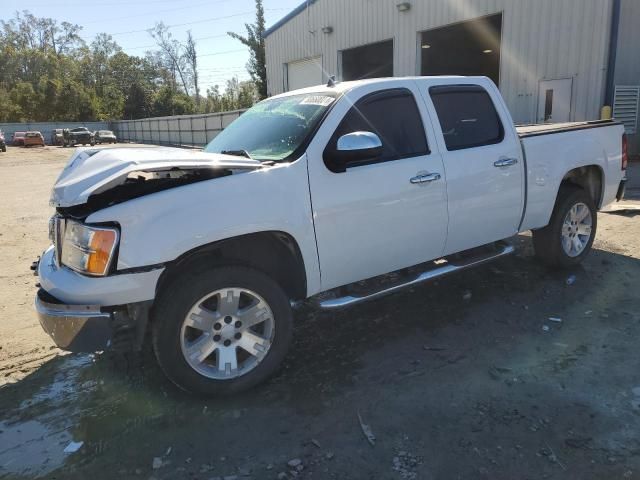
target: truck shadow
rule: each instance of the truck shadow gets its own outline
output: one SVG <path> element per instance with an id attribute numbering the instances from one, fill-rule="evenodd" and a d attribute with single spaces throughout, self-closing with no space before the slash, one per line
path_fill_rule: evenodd
<path id="1" fill-rule="evenodd" d="M 640 260 L 596 249 L 584 265 L 569 272 L 550 272 L 533 261 L 530 237 L 517 236 L 518 255 L 340 313 L 297 311 L 294 345 L 280 373 L 267 384 L 232 398 L 203 399 L 184 394 L 168 383 L 149 356 L 115 359 L 108 355 L 58 356 L 21 381 L 0 388 L 1 433 L 0 476 L 28 478 L 62 472 L 64 478 L 112 478 L 116 471 L 121 479 L 151 473 L 151 458 L 160 456 L 174 475 L 206 473 L 209 464 L 219 474 L 225 465 L 221 455 L 243 462 L 232 450 L 243 442 L 259 450 L 248 463 L 268 463 L 297 451 L 326 454 L 325 450 L 311 443 L 311 434 L 323 437 L 333 450 L 361 447 L 361 436 L 350 437 L 357 428 L 356 411 L 375 419 L 378 431 L 393 439 L 403 430 L 420 439 L 422 434 L 412 429 L 412 421 L 440 429 L 442 417 L 466 439 L 469 429 L 479 428 L 477 437 L 491 442 L 491 431 L 505 433 L 512 422 L 526 429 L 546 415 L 553 417 L 577 400 L 563 398 L 556 385 L 570 384 L 577 367 L 586 363 L 592 368 L 601 360 L 599 349 L 616 335 L 636 335 L 640 329 L 637 297 L 627 292 L 640 280 Z M 546 406 L 536 413 L 510 410 L 512 404 L 533 405 L 532 397 Z M 594 413 L 587 387 L 576 394 L 587 405 L 578 415 Z M 70 455 L 62 452 L 71 441 L 85 442 L 79 452 Z M 456 461 L 445 453 L 431 468 L 455 465 Z M 220 453 L 211 454 L 210 444 L 218 438 L 214 432 L 223 432 Z M 367 464 L 360 455 L 360 468 L 375 474 L 375 462 Z M 514 394 L 513 385 L 528 384 L 525 390 Z M 420 448 L 429 449 L 429 442 L 423 438 Z M 603 390 L 593 398 L 609 394 Z"/>

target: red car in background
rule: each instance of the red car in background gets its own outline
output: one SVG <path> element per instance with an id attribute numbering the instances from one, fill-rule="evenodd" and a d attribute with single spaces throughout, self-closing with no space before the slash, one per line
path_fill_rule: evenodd
<path id="1" fill-rule="evenodd" d="M 13 146 L 24 146 L 24 143 L 26 132 L 14 132 L 12 136 L 12 142 L 11 142 Z"/>
<path id="2" fill-rule="evenodd" d="M 23 143 L 25 147 L 32 146 L 40 146 L 44 147 L 45 143 L 43 135 L 38 131 L 27 131 L 24 138 Z"/>

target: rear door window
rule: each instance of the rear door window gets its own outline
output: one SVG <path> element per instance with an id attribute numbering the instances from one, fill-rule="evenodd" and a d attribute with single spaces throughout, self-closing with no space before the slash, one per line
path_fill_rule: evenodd
<path id="1" fill-rule="evenodd" d="M 430 95 L 435 107 L 443 134 L 447 150 L 452 151 L 501 143 L 504 138 L 504 128 L 490 96 L 481 86 L 453 85 L 433 87 L 429 89 Z"/>

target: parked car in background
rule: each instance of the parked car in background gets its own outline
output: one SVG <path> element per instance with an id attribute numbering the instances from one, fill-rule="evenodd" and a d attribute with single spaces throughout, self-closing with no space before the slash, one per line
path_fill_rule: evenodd
<path id="1" fill-rule="evenodd" d="M 78 145 L 80 144 L 85 145 L 89 144 L 93 146 L 95 142 L 93 133 L 89 131 L 86 127 L 79 127 L 72 129 L 63 129 L 63 147 Z"/>
<path id="2" fill-rule="evenodd" d="M 12 135 L 12 140 L 11 142 L 13 146 L 24 146 L 24 141 L 26 133 L 27 132 L 14 132 Z"/>
<path id="3" fill-rule="evenodd" d="M 63 131 L 63 129 L 53 129 L 51 133 L 51 145 L 56 146 L 62 146 L 64 142 Z"/>
<path id="4" fill-rule="evenodd" d="M 6 145 L 5 141 L 4 132 L 3 133 L 0 129 L 0 151 L 2 152 L 6 152 Z"/>
<path id="5" fill-rule="evenodd" d="M 95 143 L 99 144 L 106 143 L 116 143 L 117 139 L 115 135 L 112 131 L 108 130 L 100 130 L 94 133 Z"/>
<path id="6" fill-rule="evenodd" d="M 27 131 L 23 142 L 25 147 L 34 146 L 40 146 L 44 147 L 45 143 L 44 138 L 41 132 L 37 131 Z"/>

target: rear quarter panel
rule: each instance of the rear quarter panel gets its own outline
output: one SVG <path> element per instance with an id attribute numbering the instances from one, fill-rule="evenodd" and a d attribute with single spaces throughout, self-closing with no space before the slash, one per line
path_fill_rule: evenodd
<path id="1" fill-rule="evenodd" d="M 600 209 L 613 201 L 623 174 L 621 170 L 621 142 L 623 131 L 623 126 L 614 124 L 610 126 L 546 134 L 522 138 L 523 149 L 526 157 L 527 173 L 527 199 L 526 210 L 520 231 L 545 227 L 548 224 L 562 179 L 570 171 L 579 167 L 594 165 L 600 169 L 603 181 L 603 191 L 600 199 L 596 199 L 596 204 Z"/>

